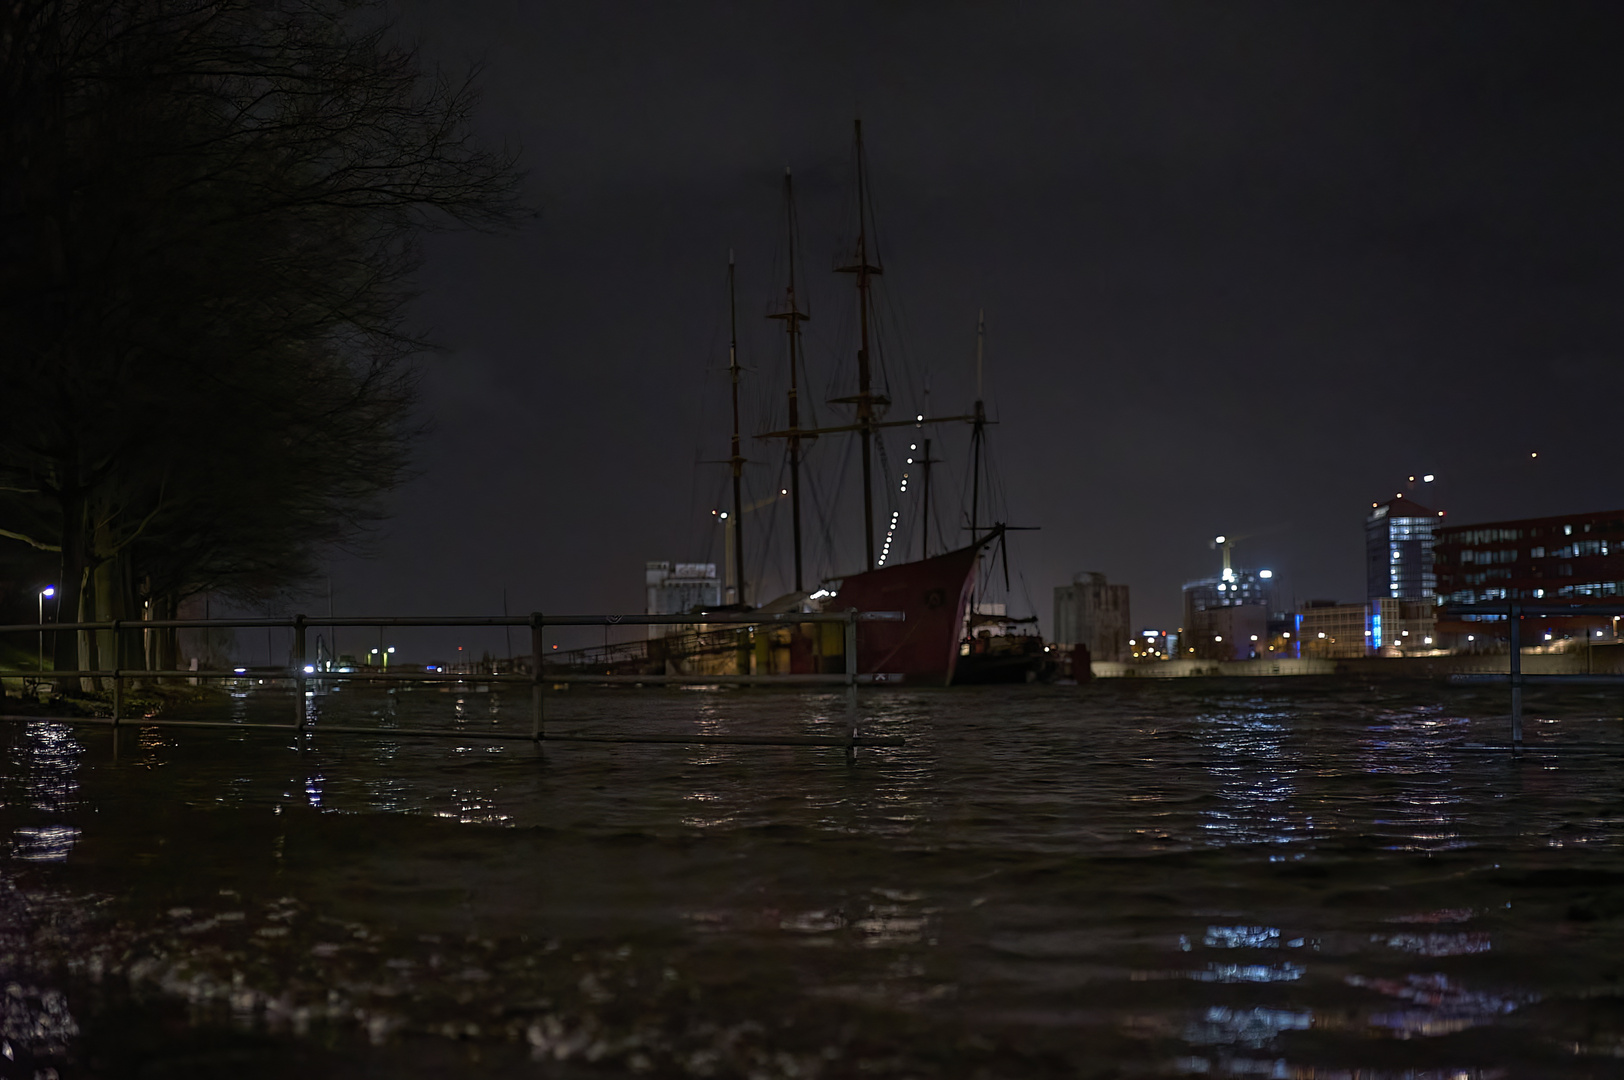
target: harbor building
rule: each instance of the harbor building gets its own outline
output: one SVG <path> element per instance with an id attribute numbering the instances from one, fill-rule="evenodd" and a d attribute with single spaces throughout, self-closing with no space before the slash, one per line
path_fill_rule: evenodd
<path id="1" fill-rule="evenodd" d="M 1418 652 L 1428 652 L 1440 647 L 1436 632 L 1435 609 L 1433 600 L 1410 600 L 1376 597 L 1364 604 L 1344 604 L 1328 600 L 1308 601 L 1297 614 L 1297 636 L 1303 656 L 1326 659 L 1348 659 L 1374 654 L 1396 656 Z"/>
<path id="2" fill-rule="evenodd" d="M 1109 584 L 1105 574 L 1098 572 L 1080 572 L 1074 575 L 1072 584 L 1055 588 L 1053 635 L 1055 644 L 1064 648 L 1085 644 L 1093 661 L 1124 661 L 1129 659 L 1134 649 L 1130 615 L 1129 588 L 1126 584 Z"/>
<path id="3" fill-rule="evenodd" d="M 1302 655 L 1316 658 L 1339 659 L 1365 656 L 1370 651 L 1369 604 L 1345 604 L 1330 600 L 1312 600 L 1307 602 L 1298 614 L 1297 635 L 1301 643 Z"/>
<path id="4" fill-rule="evenodd" d="M 1256 659 L 1266 654 L 1269 618 L 1268 607 L 1262 604 L 1232 604 L 1194 610 L 1189 609 L 1187 596 L 1186 633 L 1181 637 L 1185 645 L 1184 657 L 1222 661 Z"/>
<path id="5" fill-rule="evenodd" d="M 722 606 L 722 593 L 715 563 L 674 563 L 666 561 L 651 561 L 646 563 L 645 579 L 646 597 L 645 614 L 681 614 Z M 650 638 L 666 636 L 668 628 L 664 626 L 649 626 Z"/>
<path id="6" fill-rule="evenodd" d="M 1434 599 L 1415 600 L 1375 597 L 1368 604 L 1368 619 L 1369 641 L 1371 648 L 1382 655 L 1393 656 L 1416 652 L 1427 652 L 1437 647 L 1436 618 L 1436 607 Z"/>
<path id="7" fill-rule="evenodd" d="M 1446 603 L 1471 603 L 1517 599 L 1557 599 L 1575 603 L 1624 595 L 1624 510 L 1446 527 L 1438 531 L 1436 551 L 1439 594 Z"/>
<path id="8" fill-rule="evenodd" d="M 1366 596 L 1370 599 L 1430 600 L 1435 596 L 1437 585 L 1434 562 L 1435 533 L 1441 522 L 1442 514 L 1399 495 L 1385 503 L 1373 503 L 1365 522 L 1367 585 Z"/>
<path id="9" fill-rule="evenodd" d="M 1444 527 L 1438 530 L 1435 547 L 1439 599 L 1446 604 L 1466 604 L 1515 600 L 1554 600 L 1575 605 L 1624 597 L 1624 509 Z M 1524 622 L 1524 640 L 1535 640 L 1548 631 L 1560 636 L 1576 634 L 1613 636 L 1613 619 L 1599 616 L 1595 618 L 1532 619 Z M 1441 623 L 1437 632 L 1458 647 L 1470 636 L 1477 645 L 1483 637 L 1504 637 L 1503 618 L 1487 615 Z"/>
<path id="10" fill-rule="evenodd" d="M 1132 651 L 1132 658 L 1136 660 L 1166 660 L 1179 658 L 1178 645 L 1180 634 L 1176 631 L 1170 631 L 1146 628 L 1140 631 Z"/>
<path id="11" fill-rule="evenodd" d="M 1184 624 L 1180 642 L 1184 658 L 1219 660 L 1248 660 L 1267 655 L 1272 604 L 1272 571 L 1234 568 L 1231 563 L 1232 542 L 1221 536 L 1214 542 L 1224 557 L 1220 575 L 1188 582 L 1183 586 Z"/>

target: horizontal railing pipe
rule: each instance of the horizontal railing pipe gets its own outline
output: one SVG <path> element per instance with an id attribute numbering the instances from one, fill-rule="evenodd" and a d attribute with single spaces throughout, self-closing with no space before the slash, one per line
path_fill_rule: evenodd
<path id="1" fill-rule="evenodd" d="M 1521 682 L 1526 685 L 1615 685 L 1624 684 L 1624 674 L 1525 674 L 1521 674 Z M 1505 672 L 1495 673 L 1456 673 L 1451 675 L 1449 680 L 1452 685 L 1508 685 L 1511 681 L 1511 675 Z"/>
<path id="2" fill-rule="evenodd" d="M 837 612 L 730 612 L 651 615 L 569 615 L 402 617 L 314 617 L 121 620 L 0 625 L 0 635 L 111 631 L 116 645 L 121 631 L 287 628 L 294 632 L 290 664 L 226 669 L 88 669 L 21 672 L 22 678 L 111 680 L 113 690 L 111 717 L 0 716 L 0 720 L 27 722 L 41 720 L 110 725 L 116 733 L 123 719 L 125 684 L 132 679 L 158 679 L 288 681 L 296 699 L 292 726 L 254 722 L 133 718 L 128 722 L 151 727 L 200 728 L 284 731 L 300 736 L 317 733 L 531 741 L 538 746 L 547 741 L 843 747 L 851 763 L 855 746 L 903 746 L 900 737 L 865 737 L 857 735 L 856 686 L 891 681 L 884 673 L 860 674 L 855 671 L 857 622 L 905 620 L 901 611 L 861 612 L 851 609 Z M 849 711 L 845 736 L 602 735 L 546 732 L 543 725 L 542 692 L 547 685 L 750 685 L 847 686 Z M 844 672 L 836 674 L 638 674 L 547 671 L 541 636 L 546 626 L 734 626 L 745 628 L 800 625 L 808 623 L 844 624 Z M 533 689 L 530 733 L 369 727 L 312 722 L 308 686 L 338 683 L 415 683 L 443 685 L 529 683 Z M 309 627 L 515 627 L 531 627 L 532 669 L 528 672 L 390 671 L 387 666 L 342 671 L 320 670 L 320 663 L 306 663 Z"/>
<path id="3" fill-rule="evenodd" d="M 686 675 L 660 675 L 568 673 L 544 673 L 539 681 L 545 684 L 745 685 L 815 685 L 844 686 L 849 681 L 844 674 Z M 501 673 L 493 674 L 376 671 L 321 671 L 301 673 L 305 683 L 336 682 L 380 682 L 528 684 L 535 681 L 530 673 Z M 41 677 L 127 679 L 154 678 L 192 678 L 218 680 L 270 680 L 296 682 L 295 673 L 287 668 L 260 669 L 239 672 L 228 670 L 141 670 L 137 669 L 48 671 L 37 674 Z M 857 683 L 866 685 L 881 684 L 891 681 L 886 673 L 858 674 Z"/>
<path id="4" fill-rule="evenodd" d="M 555 675 L 543 674 L 542 682 L 558 684 L 623 684 L 672 685 L 806 685 L 845 686 L 849 678 L 842 674 L 717 675 L 657 675 L 611 674 L 598 675 L 573 673 Z M 857 675 L 857 683 L 869 685 L 888 681 L 886 674 Z"/>
<path id="5" fill-rule="evenodd" d="M 173 720 L 153 718 L 127 719 L 122 726 L 264 731 L 311 736 L 326 733 L 384 737 L 433 738 L 484 741 L 533 741 L 530 733 L 483 730 L 449 730 L 422 728 L 390 728 L 314 723 L 299 731 L 287 725 L 249 722 Z M 853 743 L 849 736 L 759 736 L 691 734 L 655 735 L 596 735 L 571 732 L 547 735 L 545 741 L 593 743 L 777 746 L 815 746 L 843 748 Z M 0 722 L 49 722 L 118 727 L 110 717 L 0 715 Z M 855 741 L 855 745 L 869 747 L 899 747 L 906 744 L 902 736 L 860 736 Z"/>
<path id="6" fill-rule="evenodd" d="M 680 625 L 792 625 L 802 623 L 843 623 L 848 619 L 845 612 L 731 613 L 655 615 L 548 615 L 541 618 L 542 626 Z M 529 616 L 446 617 L 309 617 L 302 619 L 305 627 L 529 627 L 533 623 Z M 214 629 L 295 628 L 299 621 L 294 616 L 282 618 L 123 620 L 116 625 L 130 631 L 154 629 Z M 114 621 L 13 624 L 0 626 L 0 634 L 52 631 L 98 631 L 115 629 Z M 856 614 L 858 621 L 904 621 L 906 615 L 900 611 L 864 611 Z"/>

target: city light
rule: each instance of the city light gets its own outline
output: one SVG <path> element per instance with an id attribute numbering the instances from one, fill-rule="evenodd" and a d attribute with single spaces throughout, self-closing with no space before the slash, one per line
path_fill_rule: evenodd
<path id="1" fill-rule="evenodd" d="M 48 586 L 40 592 L 40 596 L 48 598 L 56 596 L 54 587 Z"/>
<path id="2" fill-rule="evenodd" d="M 1425 474 L 1423 477 L 1423 482 L 1430 483 L 1435 480 L 1435 474 Z"/>
<path id="3" fill-rule="evenodd" d="M 1267 579 L 1271 579 L 1273 576 L 1273 571 L 1268 569 L 1259 571 L 1260 578 Z"/>
<path id="4" fill-rule="evenodd" d="M 312 665 L 305 665 L 303 669 L 306 674 L 313 674 L 317 669 Z"/>
<path id="5" fill-rule="evenodd" d="M 1221 545 L 1226 543 L 1226 536 L 1222 535 L 1218 535 L 1215 539 L 1215 543 Z"/>

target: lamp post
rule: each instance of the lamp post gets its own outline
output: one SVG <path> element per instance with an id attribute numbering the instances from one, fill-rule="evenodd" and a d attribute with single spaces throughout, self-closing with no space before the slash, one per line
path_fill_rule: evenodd
<path id="1" fill-rule="evenodd" d="M 36 680 L 43 671 L 43 602 L 46 597 L 55 597 L 55 587 L 47 586 L 38 593 L 38 609 L 39 615 L 38 619 L 40 627 L 38 634 L 38 651 L 36 669 Z"/>

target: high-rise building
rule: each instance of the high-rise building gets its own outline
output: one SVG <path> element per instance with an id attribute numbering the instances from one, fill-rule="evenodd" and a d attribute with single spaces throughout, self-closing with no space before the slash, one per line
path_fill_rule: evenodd
<path id="1" fill-rule="evenodd" d="M 1053 636 L 1056 644 L 1063 647 L 1086 645 L 1093 661 L 1123 661 L 1129 659 L 1132 652 L 1128 585 L 1107 583 L 1105 574 L 1097 572 L 1075 573 L 1072 585 L 1055 587 Z"/>
<path id="2" fill-rule="evenodd" d="M 1373 503 L 1365 523 L 1367 578 L 1367 599 L 1432 600 L 1437 590 L 1433 551 L 1436 531 L 1440 524 L 1442 515 L 1400 495 L 1386 503 Z"/>

